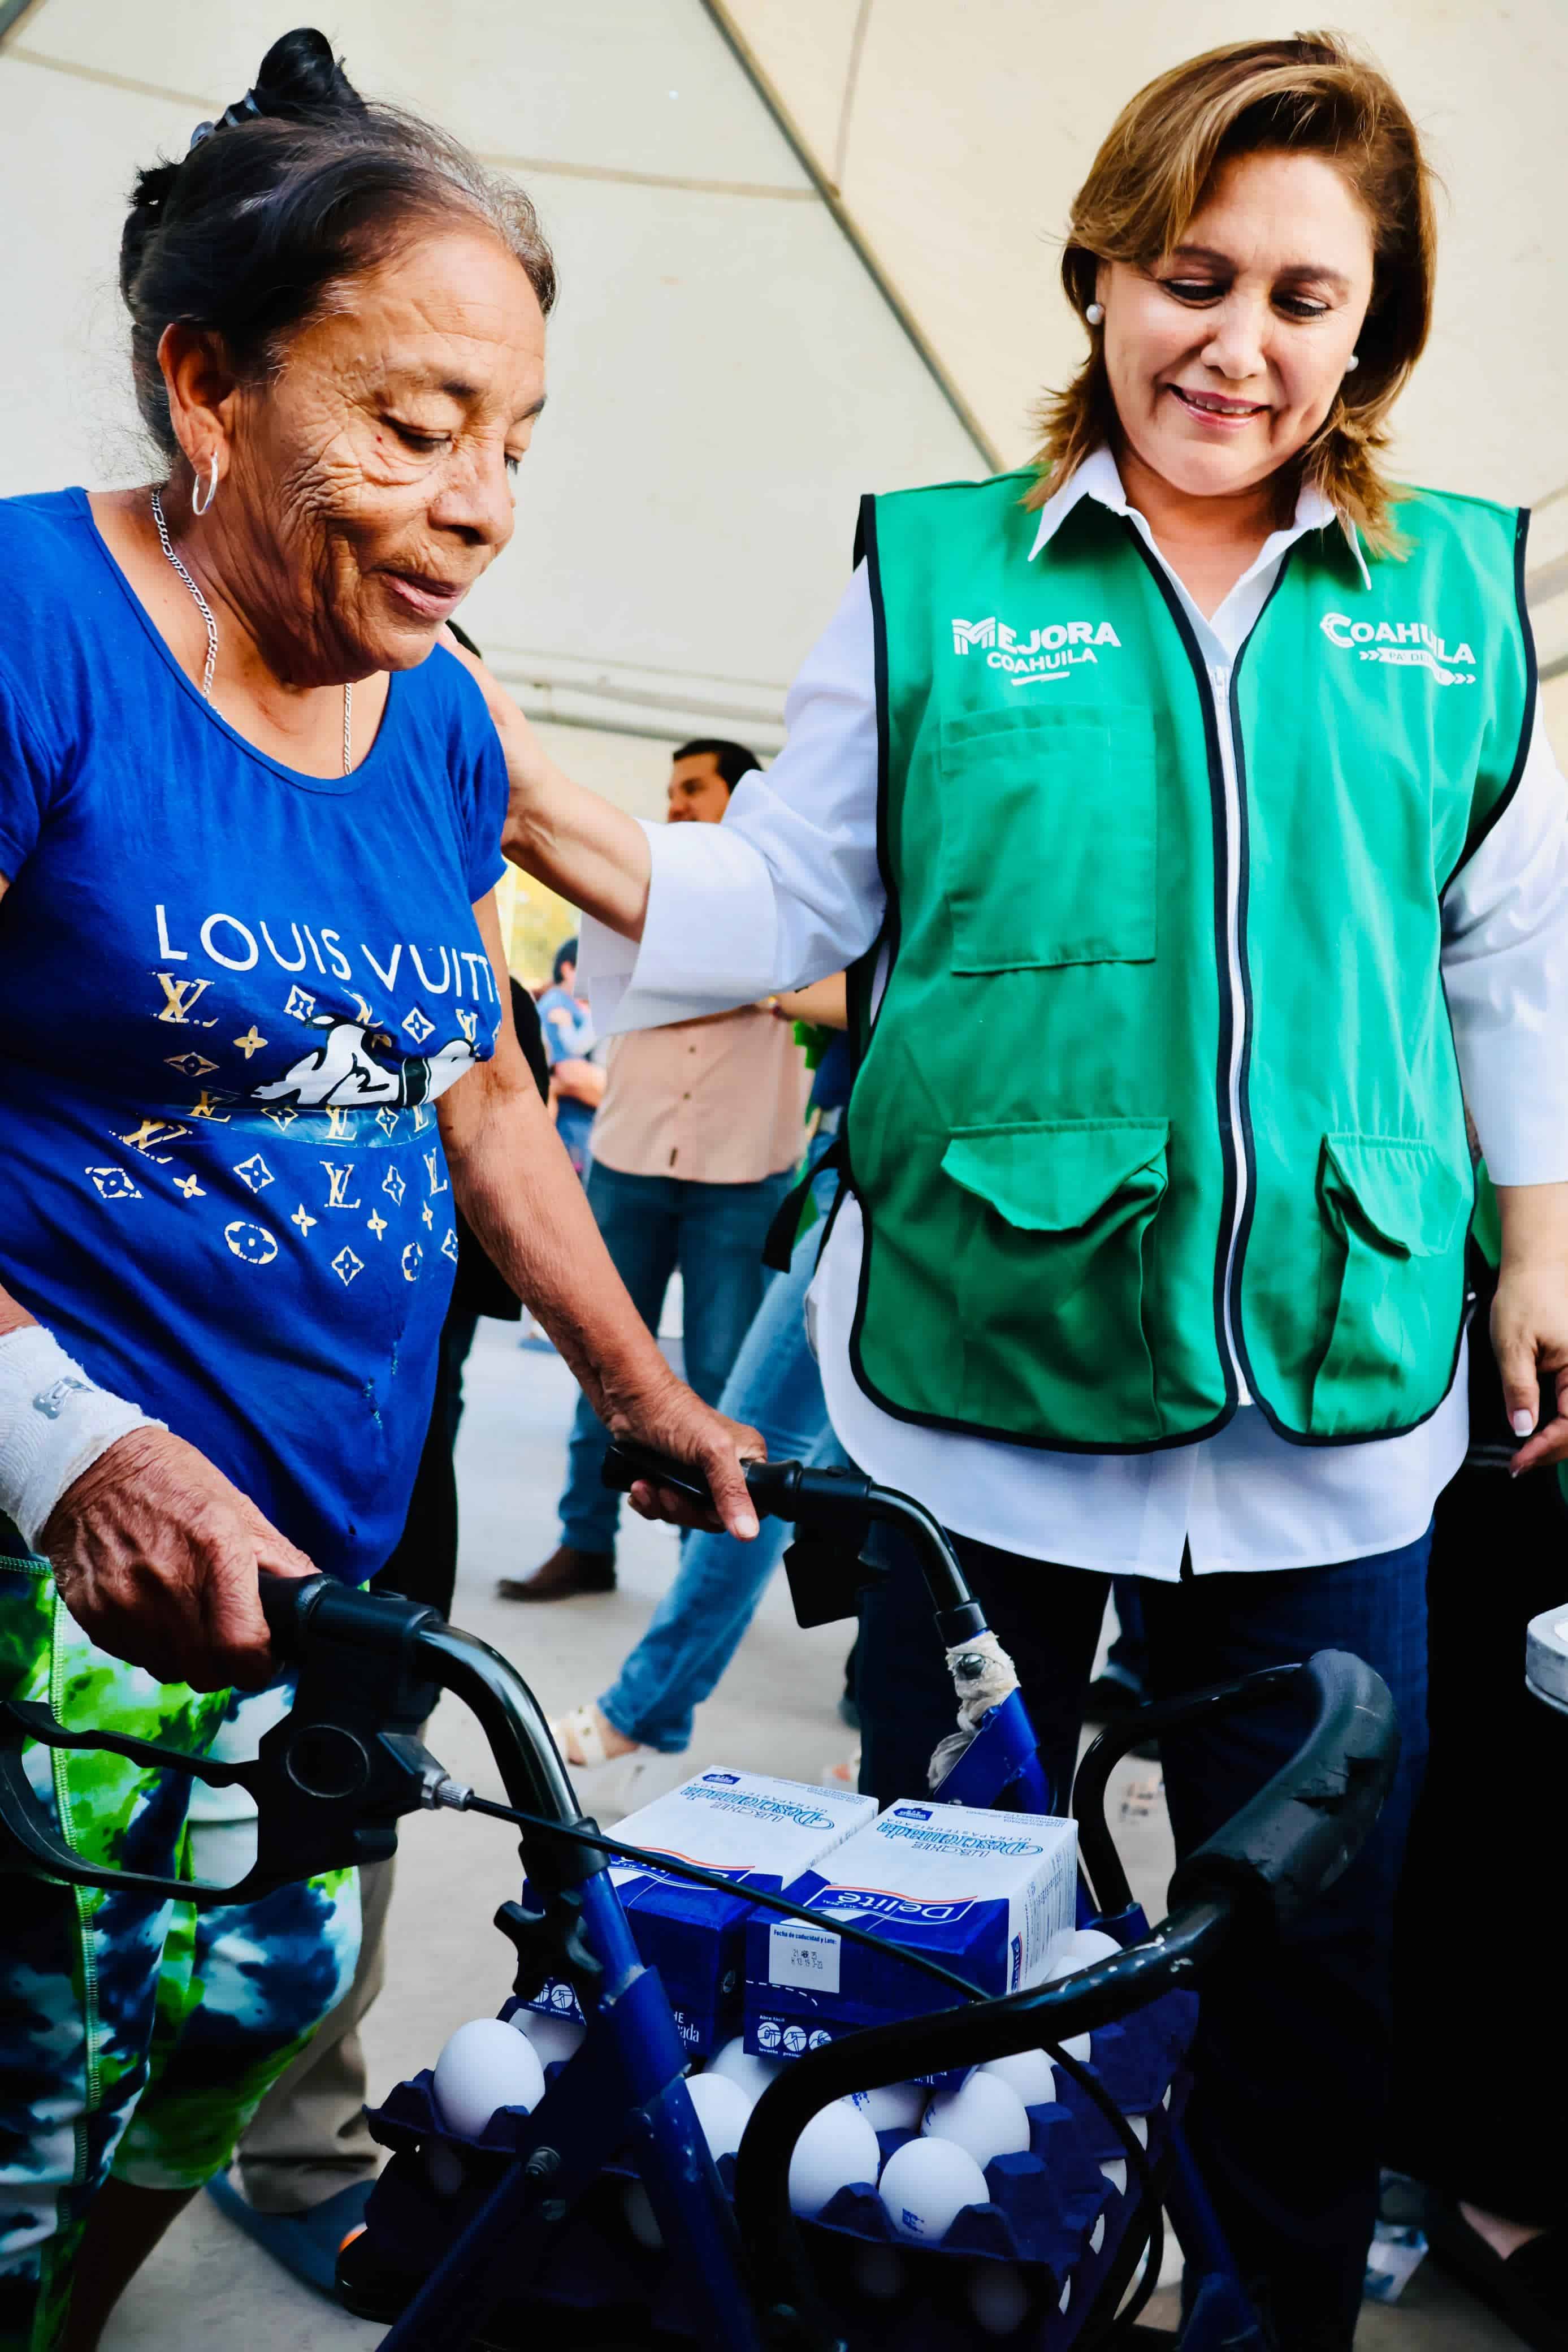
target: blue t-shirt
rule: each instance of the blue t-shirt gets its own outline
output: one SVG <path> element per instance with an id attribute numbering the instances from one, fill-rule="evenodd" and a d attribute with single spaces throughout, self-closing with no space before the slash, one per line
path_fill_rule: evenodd
<path id="1" fill-rule="evenodd" d="M 500 1019 L 497 987 L 472 911 L 499 877 L 506 767 L 480 693 L 444 648 L 394 677 L 376 741 L 350 777 L 303 776 L 253 748 L 201 699 L 108 551 L 82 491 L 0 501 L 0 1097 L 5 1108 L 0 1278 L 94 1375 L 202 1449 L 320 1569 L 352 1582 L 375 1572 L 400 1537 L 431 1408 L 438 1342 L 458 1244 L 434 1098 L 493 1048 Z"/>

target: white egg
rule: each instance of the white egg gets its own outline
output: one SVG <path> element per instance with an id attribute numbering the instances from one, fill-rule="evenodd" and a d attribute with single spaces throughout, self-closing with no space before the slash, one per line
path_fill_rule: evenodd
<path id="1" fill-rule="evenodd" d="M 903 2292 L 907 2274 L 904 2261 L 895 2248 L 883 2243 L 870 2243 L 859 2248 L 851 2265 L 854 2283 L 863 2294 L 876 2301 L 893 2301 Z"/>
<path id="2" fill-rule="evenodd" d="M 628 2184 L 624 2192 L 623 2208 L 628 2225 L 636 2241 L 649 2251 L 659 2251 L 664 2244 L 664 2237 L 643 2184 L 639 2180 Z"/>
<path id="3" fill-rule="evenodd" d="M 898 2234 L 909 2240 L 935 2243 L 944 2240 L 959 2212 L 968 2206 L 987 2202 L 988 2193 L 984 2174 L 972 2157 L 948 2140 L 924 2137 L 908 2141 L 891 2156 L 883 2169 L 878 2195 Z"/>
<path id="4" fill-rule="evenodd" d="M 1074 2060 L 1081 2064 L 1086 2064 L 1090 2062 L 1092 2050 L 1092 2036 L 1086 2032 L 1061 2039 L 1058 2036 L 1058 2046 L 1066 2057 Z"/>
<path id="5" fill-rule="evenodd" d="M 497 2110 L 513 2105 L 530 2111 L 544 2094 L 543 2066 L 530 2041 L 497 2018 L 472 2021 L 457 2029 L 442 2050 L 434 2072 L 434 2094 L 437 2109 L 449 2128 L 469 2138 L 480 2136 Z"/>
<path id="6" fill-rule="evenodd" d="M 1060 1956 L 1071 1956 L 1078 1968 L 1090 1965 L 1099 1960 L 1118 1956 L 1124 1948 L 1104 1930 L 1084 1929 L 1073 1932 Z"/>
<path id="7" fill-rule="evenodd" d="M 1125 2194 L 1127 2179 L 1127 2166 L 1124 2158 L 1118 2158 L 1102 2162 L 1099 2168 L 1118 2194 Z"/>
<path id="8" fill-rule="evenodd" d="M 1071 2301 L 1072 2283 L 1070 2279 L 1064 2283 L 1059 2303 L 1059 2311 L 1064 2315 L 1067 2311 Z"/>
<path id="9" fill-rule="evenodd" d="M 979 2071 L 1003 2081 L 1013 2090 L 1026 2107 L 1053 2104 L 1055 2097 L 1055 2074 L 1050 2061 L 1041 2050 L 1024 2052 L 986 2062 Z"/>
<path id="10" fill-rule="evenodd" d="M 939 2095 L 927 2107 L 920 2126 L 923 2137 L 945 2139 L 965 2150 L 982 2168 L 1001 2155 L 1028 2152 L 1030 2137 L 1029 2119 L 1019 2094 L 996 2074 L 981 2069 L 970 2074 L 957 2090 Z"/>
<path id="11" fill-rule="evenodd" d="M 1105 2216 L 1102 2212 L 1097 2218 L 1089 2242 L 1090 2252 L 1093 2254 L 1098 2254 L 1103 2247 L 1105 2236 Z"/>
<path id="12" fill-rule="evenodd" d="M 714 2159 L 737 2152 L 751 2114 L 751 2104 L 738 2084 L 725 2076 L 707 2073 L 689 2078 L 685 2087 Z"/>
<path id="13" fill-rule="evenodd" d="M 510 2022 L 533 2046 L 544 2069 L 573 2056 L 586 2036 L 586 2026 L 573 2020 L 526 2009 L 516 2013 Z"/>
<path id="14" fill-rule="evenodd" d="M 967 2285 L 967 2298 L 971 2315 L 985 2333 L 997 2337 L 1015 2334 L 1030 2313 L 1030 2298 L 1029 2288 L 1018 2266 L 1009 2262 L 977 2263 L 970 2272 Z"/>
<path id="15" fill-rule="evenodd" d="M 1128 2126 L 1141 2148 L 1147 2149 L 1149 2135 L 1147 2118 L 1142 2116 L 1134 2116 L 1124 2118 Z"/>
<path id="16" fill-rule="evenodd" d="M 781 2070 L 785 2061 L 768 2059 L 746 2051 L 742 2038 L 737 2036 L 727 2042 L 709 2062 L 705 2071 L 706 2076 L 717 2076 L 733 2081 L 753 2106 Z"/>
<path id="17" fill-rule="evenodd" d="M 876 2132 L 917 2129 L 929 2095 L 925 2086 L 916 2083 L 904 2083 L 852 2094 L 853 2104 L 862 2112 Z"/>
<path id="18" fill-rule="evenodd" d="M 881 2158 L 875 2133 L 864 2116 L 847 2099 L 840 2099 L 813 2116 L 797 2140 L 789 2170 L 789 2200 L 793 2212 L 810 2218 L 821 2212 L 841 2188 L 853 2184 L 875 2184 Z"/>

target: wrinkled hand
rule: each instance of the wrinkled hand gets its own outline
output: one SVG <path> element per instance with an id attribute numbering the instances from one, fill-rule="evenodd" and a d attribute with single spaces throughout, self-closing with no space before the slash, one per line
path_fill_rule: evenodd
<path id="1" fill-rule="evenodd" d="M 261 1687 L 274 1669 L 258 1592 L 258 1570 L 297 1580 L 316 1573 L 311 1562 L 273 1528 L 259 1510 L 195 1448 L 166 1431 L 141 1427 L 117 1440 L 60 1497 L 39 1538 L 69 1612 L 100 1647 L 145 1669 L 162 1683 L 185 1682 L 197 1690 Z"/>
<path id="2" fill-rule="evenodd" d="M 672 1490 L 640 1480 L 630 1491 L 631 1505 L 645 1518 L 727 1532 L 746 1540 L 757 1536 L 758 1520 L 746 1486 L 743 1463 L 767 1459 L 767 1443 L 754 1428 L 734 1422 L 705 1404 L 691 1390 L 674 1379 L 653 1397 L 611 1414 L 607 1423 L 613 1437 L 640 1444 L 701 1471 L 706 1477 L 717 1511 L 701 1512 Z"/>
<path id="3" fill-rule="evenodd" d="M 1490 1328 L 1511 1429 L 1516 1436 L 1527 1438 L 1511 1462 L 1511 1476 L 1568 1457 L 1568 1269 L 1555 1263 L 1530 1262 L 1510 1265 L 1505 1255 L 1491 1311 Z M 1556 1413 L 1536 1429 L 1542 1386 L 1555 1386 Z"/>

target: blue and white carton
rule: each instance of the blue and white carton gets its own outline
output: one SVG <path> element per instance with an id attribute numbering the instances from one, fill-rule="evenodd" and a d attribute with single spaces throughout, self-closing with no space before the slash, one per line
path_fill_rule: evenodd
<path id="1" fill-rule="evenodd" d="M 705 2056 L 741 2030 L 747 1920 L 752 1906 L 746 1889 L 777 1892 L 875 1818 L 875 1801 L 854 1793 L 737 1770 L 716 1769 L 703 1772 L 619 1822 L 612 1832 L 634 1844 L 697 1864 L 731 1880 L 737 1892 L 729 1895 L 629 1864 L 612 1862 L 610 1869 L 642 1960 L 660 1975 L 684 2042 L 693 2055 Z M 570 1985 L 552 1979 L 530 2005 L 558 2015 L 580 2018 L 582 2012 Z"/>
<path id="2" fill-rule="evenodd" d="M 747 1927 L 746 2047 L 768 2057 L 792 2057 L 853 2030 L 948 2005 L 939 1985 L 899 1958 L 901 1950 L 939 1961 L 993 1996 L 1043 1981 L 1053 1938 L 1073 1928 L 1076 1904 L 1077 1830 L 1070 1820 L 901 1800 L 784 1886 L 789 1898 L 821 1916 L 820 1927 L 754 1909 Z M 834 1934 L 838 1920 L 865 1928 L 887 1944 L 883 1953 Z"/>

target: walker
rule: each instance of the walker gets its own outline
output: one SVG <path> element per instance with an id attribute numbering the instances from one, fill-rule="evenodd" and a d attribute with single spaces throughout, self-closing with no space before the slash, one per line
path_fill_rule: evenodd
<path id="1" fill-rule="evenodd" d="M 1394 1776 L 1399 1736 L 1387 1688 L 1360 1660 L 1334 1651 L 1150 1708 L 1092 1743 L 1072 1789 L 1083 1874 L 1078 1913 L 1124 1948 L 1060 1980 L 989 2000 L 922 1957 L 942 2005 L 919 2017 L 845 2035 L 789 2063 L 758 2103 L 736 2158 L 713 2163 L 685 2087 L 686 2057 L 657 1974 L 642 1964 L 608 1871 L 612 1853 L 733 1893 L 724 1879 L 617 1844 L 582 1814 L 537 1699 L 507 1661 L 426 1607 L 332 1583 L 262 1579 L 276 1653 L 299 1669 L 296 1703 L 248 1764 L 214 1764 L 117 1735 L 67 1732 L 43 1705 L 0 1706 L 0 1867 L 89 1885 L 127 1885 L 207 1907 L 330 1867 L 389 1857 L 400 1816 L 423 1807 L 486 1813 L 518 1825 L 532 1907 L 507 1900 L 495 1916 L 517 1961 L 508 2019 L 551 1977 L 576 1987 L 589 2029 L 531 2112 L 505 2108 L 472 2140 L 450 2131 L 434 2104 L 428 2070 L 395 2087 L 371 2125 L 392 2156 L 367 2207 L 367 2236 L 398 2290 L 361 2315 L 392 2321 L 382 2352 L 505 2352 L 540 2342 L 749 2352 L 957 2352 L 983 2339 L 966 2290 L 985 2264 L 1009 2267 L 1017 2318 L 984 2331 L 1027 2352 L 1174 2341 L 1135 2325 L 1157 2275 L 1162 2203 L 1187 2258 L 1182 2352 L 1264 2352 L 1262 2336 L 1182 2136 L 1180 2120 L 1201 1969 L 1238 1937 L 1262 1950 L 1339 1875 L 1369 1833 Z M 788 2200 L 789 2161 L 801 2129 L 835 2098 L 1044 2046 L 1060 2071 L 1060 2104 L 1030 2110 L 1031 2150 L 987 2168 L 988 2202 L 963 2210 L 940 2245 L 897 2244 L 901 2282 L 890 2295 L 866 2257 L 894 2236 L 873 2187 L 843 2188 L 815 2221 L 798 2221 Z M 802 1624 L 851 1614 L 870 1528 L 896 1527 L 919 1553 L 967 1727 L 937 1753 L 942 1801 L 1051 1810 L 1023 1700 L 939 1525 L 920 1505 L 857 1474 L 779 1463 L 747 1468 L 753 1504 L 800 1528 L 786 1565 Z M 21 1750 L 27 1742 L 113 1752 L 254 1794 L 259 1810 L 257 1862 L 241 1887 L 221 1889 L 87 1866 L 63 1844 L 27 1782 Z M 1169 1916 L 1153 1930 L 1134 1901 L 1103 1817 L 1108 1773 L 1134 1742 L 1221 1711 L 1291 1699 L 1313 1714 L 1295 1759 L 1174 1874 Z M 483 1726 L 510 1802 L 496 1805 L 453 1780 L 416 1736 L 443 1688 L 465 1701 Z M 630 1447 L 614 1449 L 605 1476 L 622 1488 L 647 1476 L 706 1504 L 690 1471 Z M 624 2183 L 643 2180 L 664 2245 L 639 2244 L 624 2224 Z M 1059 2043 L 1091 2032 L 1092 2063 L 1075 2063 Z M 1099 2169 L 1117 2158 L 1126 2166 L 1124 2194 Z M 796 1916 L 787 1899 L 756 1895 L 764 1907 Z"/>

